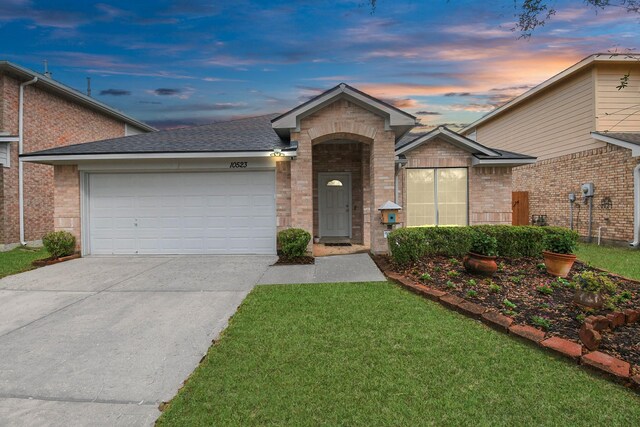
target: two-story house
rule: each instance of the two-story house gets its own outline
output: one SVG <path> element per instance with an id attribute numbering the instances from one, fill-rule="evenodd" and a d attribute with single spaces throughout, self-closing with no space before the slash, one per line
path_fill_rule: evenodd
<path id="1" fill-rule="evenodd" d="M 622 243 L 630 242 L 638 247 L 640 223 L 640 108 L 640 55 L 614 54 L 594 54 L 517 97 L 464 128 L 461 133 L 481 144 L 490 142 L 493 148 L 521 152 L 538 158 L 536 163 L 513 168 L 513 175 L 514 205 L 514 212 L 525 210 L 524 220 L 544 222 L 550 225 L 571 226 L 587 237 Z M 627 75 L 627 87 L 621 87 L 621 81 Z M 528 214 L 525 206 L 528 195 Z"/>

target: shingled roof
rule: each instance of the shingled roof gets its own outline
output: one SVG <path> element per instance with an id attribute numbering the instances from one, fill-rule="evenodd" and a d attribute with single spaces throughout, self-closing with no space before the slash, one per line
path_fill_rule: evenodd
<path id="1" fill-rule="evenodd" d="M 290 147 L 290 142 L 280 138 L 272 128 L 271 121 L 277 114 L 265 115 L 198 126 L 129 136 L 66 146 L 26 154 L 22 157 L 39 156 L 114 154 L 130 154 L 206 152 L 269 151 L 276 149 L 285 150 Z"/>

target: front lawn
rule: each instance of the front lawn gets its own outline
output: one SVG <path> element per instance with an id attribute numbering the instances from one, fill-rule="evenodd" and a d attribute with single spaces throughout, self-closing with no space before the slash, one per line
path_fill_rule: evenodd
<path id="1" fill-rule="evenodd" d="M 623 247 L 615 247 L 599 246 L 595 244 L 588 244 L 584 243 L 579 245 L 576 253 L 579 259 L 592 265 L 633 279 L 640 280 L 640 250 Z"/>
<path id="2" fill-rule="evenodd" d="M 159 419 L 159 425 L 528 425 L 638 425 L 640 421 L 640 397 L 622 387 L 591 374 L 548 353 L 532 347 L 388 283 L 259 286 L 247 297 L 218 343 L 211 347 L 206 358 Z"/>
<path id="3" fill-rule="evenodd" d="M 0 252 L 0 278 L 13 274 L 19 273 L 34 268 L 31 263 L 36 260 L 46 258 L 49 256 L 48 252 L 43 248 L 24 248 L 20 247 L 6 252 Z"/>

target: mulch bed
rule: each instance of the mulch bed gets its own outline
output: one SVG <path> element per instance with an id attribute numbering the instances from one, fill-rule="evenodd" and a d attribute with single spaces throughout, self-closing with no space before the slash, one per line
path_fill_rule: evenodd
<path id="1" fill-rule="evenodd" d="M 272 265 L 310 265 L 315 264 L 315 258 L 311 256 L 292 257 L 288 257 L 283 255 L 279 252 L 279 259 Z"/>
<path id="2" fill-rule="evenodd" d="M 596 315 L 608 315 L 612 310 L 603 309 L 589 309 L 578 306 L 573 302 L 574 290 L 547 274 L 539 258 L 521 259 L 498 258 L 499 270 L 490 280 L 467 273 L 462 264 L 462 258 L 454 258 L 439 256 L 427 257 L 409 266 L 399 267 L 388 256 L 376 256 L 374 259 L 382 269 L 396 272 L 417 282 L 462 298 L 485 307 L 497 310 L 513 318 L 515 323 L 533 326 L 545 330 L 549 336 L 557 336 L 579 342 L 578 333 L 585 316 Z M 636 365 L 640 365 L 640 322 L 632 325 L 627 325 L 605 333 L 599 350 Z M 640 283 L 611 274 L 607 274 L 617 286 L 617 293 L 627 290 L 633 295 L 630 301 L 617 303 L 617 310 L 640 307 Z M 571 280 L 573 275 L 586 270 L 601 272 L 576 261 L 567 280 Z M 553 293 L 546 295 L 538 290 L 542 285 L 551 289 Z M 505 299 L 514 304 L 515 308 L 505 306 Z M 541 319 L 549 325 L 540 325 Z M 423 273 L 428 273 L 429 277 L 423 277 Z"/>

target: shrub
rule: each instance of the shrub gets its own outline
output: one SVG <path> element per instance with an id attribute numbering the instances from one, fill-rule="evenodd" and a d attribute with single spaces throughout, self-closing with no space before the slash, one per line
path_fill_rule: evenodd
<path id="1" fill-rule="evenodd" d="M 579 274 L 574 275 L 572 282 L 576 288 L 589 292 L 598 293 L 603 293 L 605 292 L 611 294 L 615 293 L 617 287 L 615 283 L 605 275 L 596 273 L 592 271 L 586 271 Z"/>
<path id="2" fill-rule="evenodd" d="M 564 228 L 556 227 L 494 225 L 473 225 L 475 226 L 455 227 L 444 226 L 438 227 L 414 227 L 398 229 L 389 234 L 388 239 L 390 252 L 395 261 L 401 264 L 407 264 L 428 255 L 441 255 L 451 257 L 461 257 L 471 250 L 475 235 L 479 232 L 496 239 L 496 251 L 500 256 L 512 258 L 529 257 L 539 257 L 545 248 L 545 236 L 564 236 L 559 238 L 572 243 L 574 248 L 579 236 L 575 231 Z"/>
<path id="3" fill-rule="evenodd" d="M 297 257 L 304 256 L 306 252 L 306 249 L 310 241 L 311 237 L 310 233 L 302 229 L 296 228 L 291 228 L 280 231 L 278 234 L 278 244 L 283 255 L 289 257 Z"/>
<path id="4" fill-rule="evenodd" d="M 69 232 L 65 231 L 49 232 L 42 239 L 44 246 L 53 258 L 58 258 L 71 255 L 74 253 L 76 245 L 76 238 Z"/>
<path id="5" fill-rule="evenodd" d="M 496 256 L 497 244 L 497 239 L 482 232 L 478 232 L 473 236 L 470 251 L 481 255 L 488 256 Z"/>
<path id="6" fill-rule="evenodd" d="M 476 230 L 496 238 L 497 242 L 497 252 L 502 256 L 511 258 L 526 257 L 535 257 L 539 256 L 543 249 L 543 240 L 545 233 L 544 227 L 529 226 L 491 225 L 479 225 L 470 227 Z"/>

